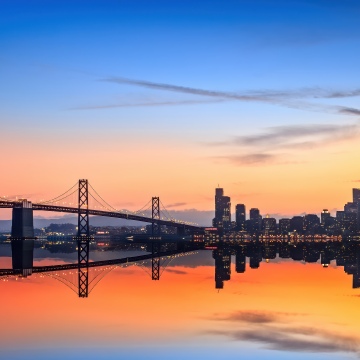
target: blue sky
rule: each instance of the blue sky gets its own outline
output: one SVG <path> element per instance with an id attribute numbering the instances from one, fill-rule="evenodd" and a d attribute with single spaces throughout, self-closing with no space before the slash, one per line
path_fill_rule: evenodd
<path id="1" fill-rule="evenodd" d="M 163 174 L 165 169 L 173 174 L 165 180 L 159 175 L 149 186 L 149 191 L 160 192 L 164 186 L 160 181 L 175 182 L 178 169 L 187 164 L 196 178 L 206 175 L 210 183 L 205 195 L 212 199 L 212 189 L 219 183 L 228 189 L 229 195 L 237 194 L 240 202 L 243 191 L 232 186 L 246 171 L 248 178 L 244 182 L 253 183 L 255 177 L 269 178 L 278 164 L 312 163 L 312 167 L 296 168 L 296 172 L 308 172 L 329 160 L 333 164 L 344 164 L 345 158 L 333 157 L 341 152 L 357 153 L 354 138 L 352 149 L 340 149 L 337 142 L 330 160 L 328 148 L 315 159 L 309 151 L 299 147 L 309 143 L 308 135 L 298 134 L 299 127 L 316 128 L 311 135 L 310 148 L 321 143 L 321 150 L 337 139 L 345 139 L 343 126 L 357 134 L 359 125 L 358 118 L 360 31 L 358 23 L 360 8 L 358 1 L 240 1 L 1 1 L 0 6 L 0 121 L 2 125 L 3 149 L 11 148 L 14 138 L 25 147 L 29 158 L 24 159 L 19 152 L 6 157 L 4 165 L 10 170 L 9 184 L 15 183 L 23 171 L 36 171 L 39 177 L 45 176 L 52 163 L 48 157 L 62 169 L 69 169 L 59 190 L 81 177 L 97 178 L 91 162 L 76 163 L 76 154 L 91 142 L 88 159 L 104 158 L 103 167 L 110 173 L 111 166 L 132 171 L 129 167 L 151 162 L 150 153 L 166 154 L 173 162 L 167 158 L 154 165 L 158 174 Z M 285 125 L 295 146 L 292 150 L 282 144 L 253 147 L 240 136 L 258 136 L 283 130 Z M 19 184 L 20 191 L 4 188 L 5 193 L 33 192 L 34 185 L 30 184 Z M 340 171 L 344 176 L 343 182 L 357 180 L 359 175 Z M 199 191 L 190 179 L 187 192 L 192 196 Z M 190 208 L 211 209 L 198 199 Z M 122 153 L 137 149 L 131 160 L 122 159 Z M 204 166 L 215 169 L 216 176 L 205 172 Z M 258 204 L 261 197 L 250 199 L 256 207 L 266 205 Z M 335 136 L 324 139 L 331 126 Z M 283 173 L 294 173 L 293 169 L 283 167 Z M 332 176 L 329 165 L 322 173 Z M 267 165 L 262 171 L 252 165 Z M 295 178 L 288 178 L 286 182 L 296 182 Z M 340 204 L 327 204 L 330 209 Z M 45 199 L 50 190 L 43 191 Z M 170 202 L 178 202 L 173 195 Z M 267 209 L 274 213 L 279 209 Z M 247 193 L 255 192 L 249 187 Z"/>

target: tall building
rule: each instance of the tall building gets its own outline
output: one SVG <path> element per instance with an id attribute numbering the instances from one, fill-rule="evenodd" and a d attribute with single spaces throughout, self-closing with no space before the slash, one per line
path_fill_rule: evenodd
<path id="1" fill-rule="evenodd" d="M 306 230 L 308 232 L 316 232 L 317 229 L 320 224 L 320 219 L 317 215 L 313 214 L 306 214 L 304 218 L 304 230 Z"/>
<path id="2" fill-rule="evenodd" d="M 352 189 L 353 193 L 353 202 L 356 203 L 360 203 L 360 189 L 358 188 L 354 188 Z"/>
<path id="3" fill-rule="evenodd" d="M 249 213 L 250 215 L 250 220 L 255 220 L 259 218 L 260 214 L 260 212 L 258 208 L 251 208 Z"/>
<path id="4" fill-rule="evenodd" d="M 294 217 L 290 219 L 290 231 L 295 231 L 298 233 L 302 234 L 304 229 L 304 217 L 300 216 L 294 216 Z"/>
<path id="5" fill-rule="evenodd" d="M 283 235 L 287 234 L 290 230 L 290 219 L 286 218 L 284 218 L 279 220 L 279 233 Z"/>
<path id="6" fill-rule="evenodd" d="M 262 230 L 266 235 L 275 234 L 277 230 L 277 225 L 276 220 L 275 218 L 271 218 L 268 216 L 266 216 L 262 221 Z"/>
<path id="7" fill-rule="evenodd" d="M 329 213 L 328 209 L 324 209 L 321 214 L 321 224 L 324 225 L 325 225 L 327 218 L 328 220 L 331 216 L 330 211 Z"/>
<path id="8" fill-rule="evenodd" d="M 230 197 L 226 196 L 224 196 L 224 190 L 221 188 L 216 188 L 215 191 L 215 217 L 213 220 L 213 226 L 221 229 L 228 230 L 231 228 L 231 204 Z"/>
<path id="9" fill-rule="evenodd" d="M 250 220 L 253 231 L 258 231 L 261 229 L 262 217 L 260 214 L 260 213 L 259 209 L 255 208 L 251 208 L 250 211 Z"/>
<path id="10" fill-rule="evenodd" d="M 236 207 L 236 226 L 238 230 L 245 230 L 245 224 L 246 218 L 245 205 L 243 204 L 237 204 Z"/>

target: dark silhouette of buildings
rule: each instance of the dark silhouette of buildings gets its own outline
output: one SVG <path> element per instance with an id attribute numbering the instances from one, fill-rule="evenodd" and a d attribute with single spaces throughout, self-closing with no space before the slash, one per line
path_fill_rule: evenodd
<path id="1" fill-rule="evenodd" d="M 237 204 L 236 207 L 236 228 L 237 230 L 244 231 L 245 229 L 246 216 L 246 212 L 245 205 L 243 204 Z"/>
<path id="2" fill-rule="evenodd" d="M 287 218 L 284 218 L 279 220 L 279 234 L 284 235 L 288 234 L 290 231 L 290 222 L 291 220 Z"/>
<path id="3" fill-rule="evenodd" d="M 356 203 L 360 203 L 360 189 L 358 188 L 354 188 L 352 189 L 353 195 L 353 202 Z"/>
<path id="4" fill-rule="evenodd" d="M 261 242 L 253 242 L 238 244 L 221 243 L 216 250 L 213 250 L 213 257 L 215 261 L 215 289 L 222 289 L 224 286 L 224 282 L 230 280 L 231 272 L 231 256 L 235 255 L 235 268 L 237 273 L 244 273 L 246 270 L 246 264 L 248 261 L 250 269 L 257 269 L 260 267 L 262 260 L 270 261 L 279 257 L 309 263 L 314 263 L 318 262 L 326 269 L 332 261 L 338 266 L 344 266 L 344 272 L 353 276 L 352 285 L 353 288 L 360 288 L 360 243 L 352 241 L 333 241 L 323 242 L 301 241 L 295 243 L 291 243 L 287 241 L 263 241 Z"/>
<path id="5" fill-rule="evenodd" d="M 262 217 L 258 208 L 251 208 L 250 211 L 249 216 L 250 214 L 250 220 L 247 224 L 247 231 L 249 231 L 253 233 L 259 232 L 261 229 Z"/>
<path id="6" fill-rule="evenodd" d="M 268 216 L 267 216 L 263 219 L 262 220 L 262 230 L 263 234 L 269 235 L 272 234 L 276 234 L 277 232 L 277 228 L 276 219 Z"/>
<path id="7" fill-rule="evenodd" d="M 215 188 L 215 217 L 213 220 L 213 226 L 221 230 L 228 231 L 231 227 L 231 204 L 230 197 L 224 196 L 224 192 L 223 188 Z"/>

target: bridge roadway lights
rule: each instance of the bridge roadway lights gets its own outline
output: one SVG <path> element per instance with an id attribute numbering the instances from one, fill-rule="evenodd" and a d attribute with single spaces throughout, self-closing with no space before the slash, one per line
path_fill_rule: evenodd
<path id="1" fill-rule="evenodd" d="M 11 234 L 12 266 L 14 270 L 18 270 L 20 275 L 25 276 L 31 275 L 33 266 L 34 235 L 32 203 L 26 200 L 21 200 L 12 208 L 12 225 Z"/>

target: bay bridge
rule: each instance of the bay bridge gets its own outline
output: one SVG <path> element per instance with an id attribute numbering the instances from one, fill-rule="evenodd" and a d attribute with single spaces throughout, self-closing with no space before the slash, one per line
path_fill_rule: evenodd
<path id="1" fill-rule="evenodd" d="M 86 179 L 80 179 L 78 183 L 74 184 L 70 189 L 58 196 L 52 199 L 35 203 L 31 203 L 23 199 L 19 200 L 7 199 L 4 197 L 0 197 L 0 208 L 31 208 L 31 211 L 45 211 L 67 213 L 78 214 L 78 235 L 80 236 L 87 233 L 89 222 L 89 216 L 99 216 L 124 219 L 148 223 L 152 223 L 152 235 L 158 235 L 160 231 L 160 226 L 169 226 L 177 228 L 179 235 L 186 230 L 194 231 L 202 229 L 201 227 L 184 221 L 180 221 L 173 218 L 165 207 L 161 202 L 159 197 L 152 197 L 145 206 L 134 212 L 126 210 L 117 210 L 102 198 Z M 77 206 L 69 206 L 61 205 L 61 202 L 70 197 L 77 192 L 78 201 Z M 89 199 L 93 199 L 102 209 L 91 209 L 89 206 Z M 146 214 L 147 211 L 151 213 L 151 216 Z M 159 208 L 162 204 L 162 209 Z"/>
<path id="2" fill-rule="evenodd" d="M 124 210 L 117 210 L 106 202 L 91 185 L 87 179 L 80 179 L 76 184 L 60 195 L 50 200 L 33 203 L 25 199 L 16 200 L 4 198 L 0 198 L 0 208 L 12 208 L 11 242 L 13 257 L 13 273 L 29 270 L 39 272 L 51 271 L 52 268 L 42 269 L 33 268 L 34 233 L 33 216 L 33 211 L 47 211 L 77 214 L 78 220 L 77 233 L 73 240 L 77 242 L 78 258 L 77 264 L 66 265 L 69 269 L 78 268 L 78 283 L 79 297 L 88 297 L 88 268 L 96 265 L 89 261 L 90 233 L 90 219 L 91 215 L 138 221 L 151 224 L 151 233 L 148 238 L 151 249 L 151 255 L 144 255 L 146 259 L 152 259 L 152 280 L 159 280 L 160 274 L 160 257 L 173 254 L 164 253 L 161 240 L 161 226 L 170 226 L 176 228 L 178 235 L 182 236 L 187 232 L 203 231 L 201 227 L 186 222 L 173 219 L 161 202 L 159 197 L 154 197 L 142 208 L 135 212 Z M 75 194 L 77 195 L 77 206 L 66 206 L 60 203 Z M 90 209 L 89 204 L 89 198 L 94 199 L 103 209 Z M 0 275 L 12 275 L 6 270 L 1 270 Z M 185 249 L 176 249 L 176 253 L 183 252 Z M 125 262 L 121 258 L 118 263 Z M 151 216 L 146 214 L 151 211 Z M 130 261 L 140 260 L 136 258 Z"/>

